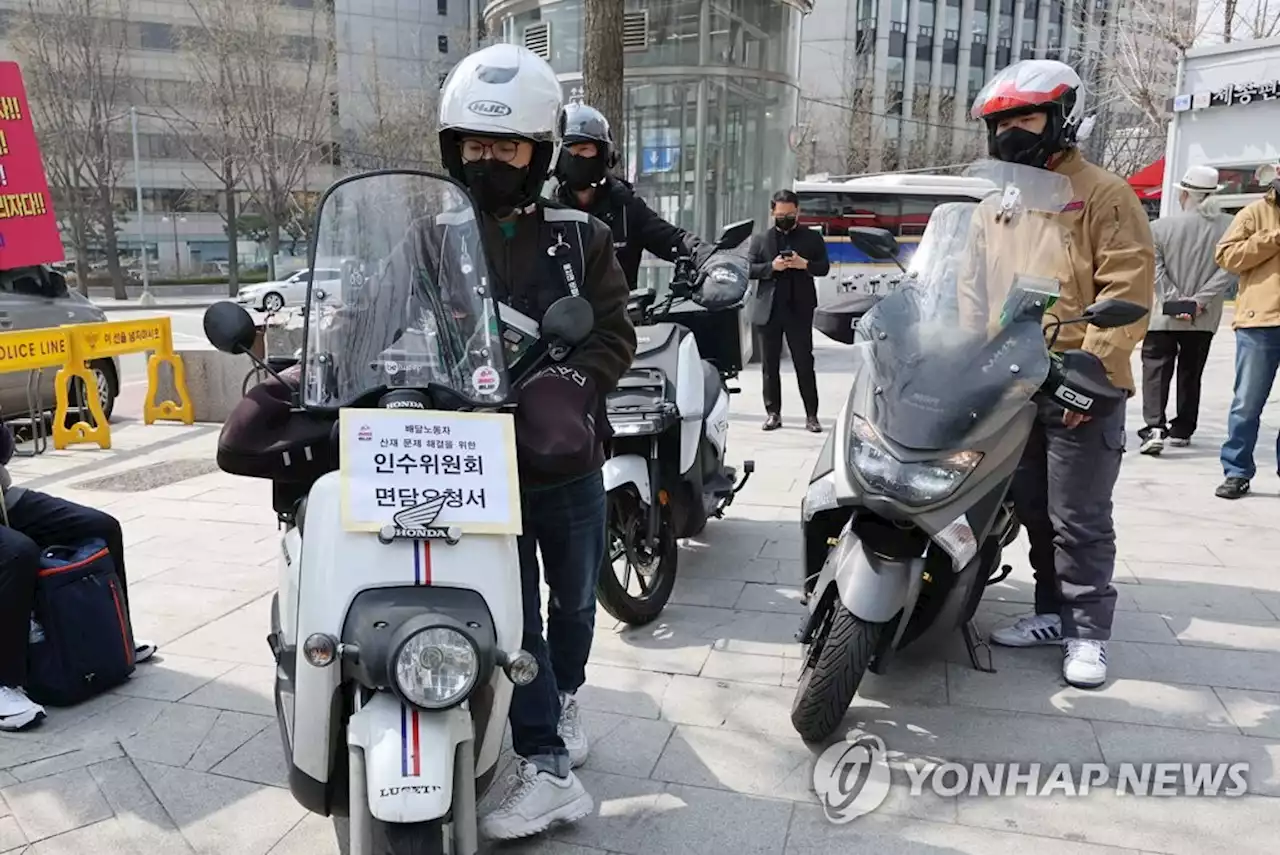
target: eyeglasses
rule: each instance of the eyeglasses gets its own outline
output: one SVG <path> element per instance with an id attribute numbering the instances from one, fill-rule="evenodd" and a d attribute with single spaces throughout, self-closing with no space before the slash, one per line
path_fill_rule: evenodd
<path id="1" fill-rule="evenodd" d="M 460 145 L 461 155 L 464 162 L 473 163 L 485 158 L 486 153 L 493 159 L 504 163 L 508 163 L 515 159 L 519 151 L 519 142 L 512 140 L 498 140 L 491 143 L 486 143 L 472 139 L 462 140 Z"/>

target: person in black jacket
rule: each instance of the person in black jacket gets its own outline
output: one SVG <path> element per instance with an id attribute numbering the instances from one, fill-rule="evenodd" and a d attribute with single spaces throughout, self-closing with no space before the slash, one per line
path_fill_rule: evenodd
<path id="1" fill-rule="evenodd" d="M 609 226 L 613 234 L 613 246 L 630 288 L 635 289 L 642 255 L 645 250 L 666 261 L 674 262 L 679 255 L 688 254 L 699 267 L 714 250 L 713 246 L 659 217 L 633 190 L 630 185 L 610 174 L 618 160 L 608 120 L 597 110 L 580 102 L 565 106 L 566 124 L 563 145 L 556 164 L 555 175 L 559 183 L 556 193 L 557 201 L 592 215 Z"/>
<path id="2" fill-rule="evenodd" d="M 94 538 L 105 541 L 120 581 L 126 612 L 129 608 L 123 550 L 123 533 L 119 522 L 109 514 L 24 487 L 12 486 L 5 467 L 13 457 L 16 442 L 8 426 L 0 422 L 0 502 L 3 506 L 0 529 L 0 732 L 19 731 L 38 726 L 46 717 L 44 708 L 27 697 L 24 690 L 27 674 L 27 650 L 42 550 L 53 546 L 76 545 Z M 157 649 L 155 644 L 135 639 L 135 664 L 151 659 Z"/>
<path id="3" fill-rule="evenodd" d="M 757 283 L 751 310 L 751 322 L 759 328 L 762 350 L 764 403 L 767 415 L 763 430 L 774 430 L 782 426 L 780 367 L 782 340 L 786 337 L 806 414 L 806 430 L 817 433 L 822 430 L 818 417 L 818 397 L 813 357 L 812 323 L 818 300 L 813 278 L 827 275 L 830 266 L 823 236 L 817 231 L 796 226 L 799 212 L 798 197 L 791 190 L 779 190 L 771 198 L 771 213 L 776 227 L 753 237 L 749 250 L 750 274 Z"/>

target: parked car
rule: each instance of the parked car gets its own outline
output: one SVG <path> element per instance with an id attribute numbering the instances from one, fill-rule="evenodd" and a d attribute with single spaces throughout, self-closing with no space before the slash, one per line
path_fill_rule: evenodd
<path id="1" fill-rule="evenodd" d="M 43 281 L 29 274 L 29 269 L 22 271 L 0 271 L 0 333 L 107 321 L 106 313 L 74 290 L 67 287 L 65 277 L 54 271 Z M 5 419 L 30 414 L 31 407 L 28 400 L 29 371 L 0 373 L 0 411 Z M 110 420 L 121 385 L 118 359 L 112 358 L 93 361 L 90 366 L 97 382 L 96 392 L 104 413 Z M 54 383 L 56 369 L 45 369 L 41 376 L 39 386 L 39 402 L 42 409 L 53 410 L 55 400 Z M 84 391 L 78 380 L 72 392 L 72 405 L 83 403 Z"/>
<path id="2" fill-rule="evenodd" d="M 306 303 L 308 287 L 312 280 L 311 269 L 301 269 L 285 280 L 241 286 L 237 296 L 237 302 L 258 310 L 273 313 L 287 306 L 300 306 Z M 336 299 L 341 285 L 341 270 L 320 268 L 315 271 L 315 283 L 318 288 L 323 288 L 331 295 L 330 299 Z"/>

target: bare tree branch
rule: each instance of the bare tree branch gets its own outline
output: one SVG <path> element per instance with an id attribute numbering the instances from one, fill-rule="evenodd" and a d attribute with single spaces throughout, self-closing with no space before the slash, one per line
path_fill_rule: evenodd
<path id="1" fill-rule="evenodd" d="M 78 284 L 82 292 L 87 292 L 89 254 L 100 239 L 117 300 L 126 298 L 116 233 L 116 189 L 121 173 L 120 157 L 126 136 L 116 133 L 112 124 L 127 104 L 128 0 L 29 0 L 19 15 L 16 37 L 10 40 L 27 76 L 34 121 L 41 140 L 46 170 L 52 181 L 59 219 L 70 234 L 76 258 Z"/>

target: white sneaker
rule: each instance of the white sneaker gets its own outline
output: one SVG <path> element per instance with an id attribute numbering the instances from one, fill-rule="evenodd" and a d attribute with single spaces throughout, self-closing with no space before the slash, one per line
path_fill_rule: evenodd
<path id="1" fill-rule="evenodd" d="M 17 732 L 36 726 L 46 718 L 46 713 L 43 707 L 30 700 L 23 689 L 4 686 L 0 686 L 0 731 Z"/>
<path id="2" fill-rule="evenodd" d="M 511 840 L 539 834 L 557 824 L 574 822 L 591 814 L 594 809 L 594 802 L 574 773 L 570 772 L 566 778 L 560 778 L 540 770 L 530 762 L 521 760 L 517 774 L 509 777 L 509 789 L 498 806 L 482 818 L 479 824 L 482 835 L 490 840 Z"/>
<path id="3" fill-rule="evenodd" d="M 589 752 L 589 745 L 587 736 L 581 722 L 580 708 L 574 694 L 561 694 L 562 711 L 558 727 L 558 732 L 569 754 L 572 768 L 580 767 L 587 759 Z"/>
<path id="4" fill-rule="evenodd" d="M 1161 454 L 1164 448 L 1165 438 L 1164 431 L 1157 429 L 1153 429 L 1146 438 L 1141 443 L 1139 450 L 1141 454 L 1152 456 L 1157 456 Z"/>
<path id="5" fill-rule="evenodd" d="M 135 640 L 135 657 L 134 661 L 135 665 L 149 661 L 158 651 L 158 645 L 152 642 L 144 640 Z"/>
<path id="6" fill-rule="evenodd" d="M 989 638 L 998 645 L 1009 647 L 1029 647 L 1043 645 L 1058 644 L 1062 642 L 1061 620 L 1058 615 L 1048 614 L 1036 614 L 1022 617 L 1011 625 L 994 630 Z"/>
<path id="7" fill-rule="evenodd" d="M 1170 446 L 1177 447 L 1187 447 L 1191 444 L 1190 439 L 1178 437 L 1170 437 L 1167 441 Z"/>
<path id="8" fill-rule="evenodd" d="M 1087 639 L 1069 638 L 1064 641 L 1063 675 L 1067 683 L 1076 688 L 1097 688 L 1105 683 L 1107 671 L 1105 642 Z"/>

